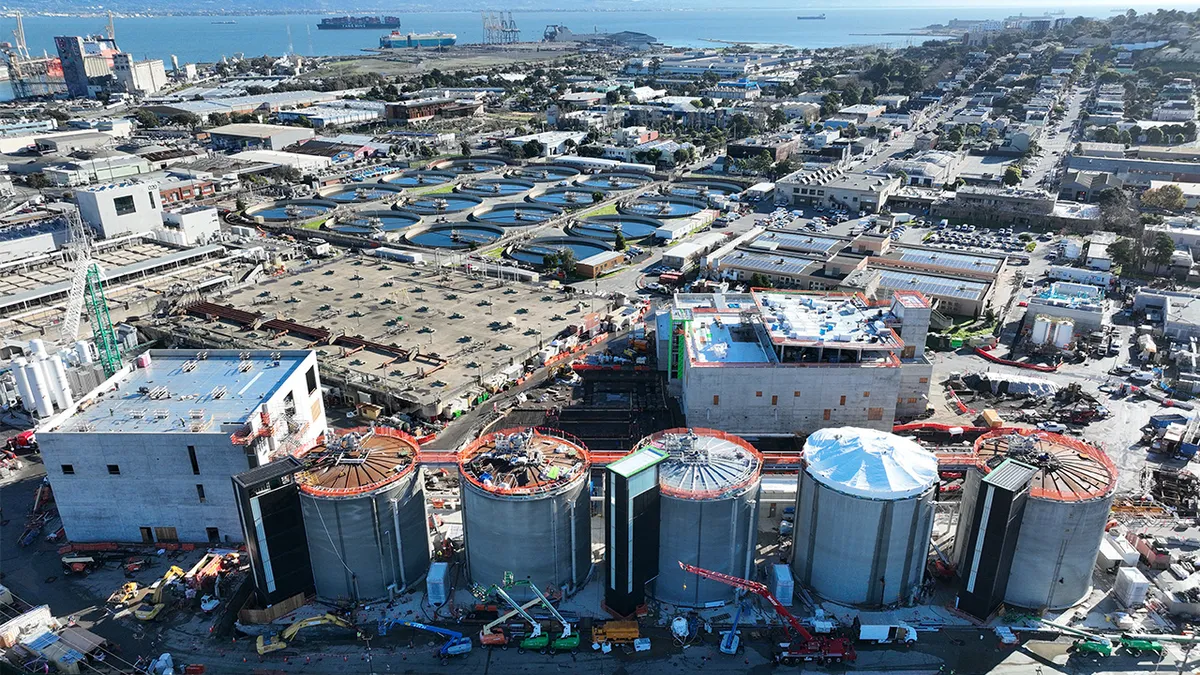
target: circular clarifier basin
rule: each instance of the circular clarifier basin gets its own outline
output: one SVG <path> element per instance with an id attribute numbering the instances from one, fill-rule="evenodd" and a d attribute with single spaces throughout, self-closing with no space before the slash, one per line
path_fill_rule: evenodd
<path id="1" fill-rule="evenodd" d="M 437 171 L 450 172 L 459 175 L 478 174 L 493 171 L 507 166 L 504 161 L 492 159 L 460 159 L 441 163 L 436 166 Z"/>
<path id="2" fill-rule="evenodd" d="M 739 193 L 744 189 L 736 183 L 714 180 L 700 179 L 698 180 L 687 180 L 671 184 L 666 187 L 666 191 L 673 196 L 694 199 L 706 199 L 712 197 L 723 197 Z"/>
<path id="3" fill-rule="evenodd" d="M 592 175 L 579 182 L 578 185 L 597 189 L 613 191 L 633 189 L 649 184 L 652 179 L 644 174 L 612 172 Z"/>
<path id="4" fill-rule="evenodd" d="M 393 232 L 408 228 L 420 222 L 421 217 L 414 213 L 395 210 L 380 210 L 378 211 L 362 211 L 355 214 L 351 217 L 328 226 L 330 230 L 341 233 L 368 237 L 377 232 Z"/>
<path id="5" fill-rule="evenodd" d="M 691 216 L 701 211 L 704 206 L 695 202 L 677 199 L 665 198 L 642 198 L 630 203 L 619 207 L 620 213 L 643 216 L 654 218 L 675 218 Z"/>
<path id="6" fill-rule="evenodd" d="M 512 259 L 539 267 L 543 266 L 545 257 L 563 249 L 571 250 L 577 262 L 597 254 L 613 250 L 613 246 L 601 241 L 579 237 L 545 237 L 514 246 L 507 254 Z"/>
<path id="7" fill-rule="evenodd" d="M 483 202 L 480 198 L 469 195 L 454 193 L 438 193 L 420 196 L 414 196 L 403 205 L 405 209 L 421 215 L 436 215 L 460 212 L 474 208 Z"/>
<path id="8" fill-rule="evenodd" d="M 401 187 L 384 183 L 360 184 L 330 186 L 319 191 L 321 199 L 326 199 L 340 203 L 358 203 L 378 200 L 399 195 L 402 191 Z"/>
<path id="9" fill-rule="evenodd" d="M 385 183 L 405 188 L 425 187 L 444 184 L 454 179 L 457 175 L 449 172 L 435 171 L 411 171 L 386 179 Z"/>
<path id="10" fill-rule="evenodd" d="M 536 185 L 532 181 L 513 179 L 485 179 L 483 180 L 468 181 L 459 185 L 457 189 L 459 192 L 481 197 L 510 197 L 527 191 Z"/>
<path id="11" fill-rule="evenodd" d="M 523 226 L 536 224 L 547 220 L 561 214 L 561 210 L 551 205 L 520 203 L 515 204 L 500 204 L 473 216 L 475 220 L 505 226 Z"/>
<path id="12" fill-rule="evenodd" d="M 248 216 L 271 222 L 284 222 L 317 218 L 328 213 L 338 205 L 331 201 L 309 199 L 311 200 L 294 200 L 282 201 L 261 207 L 253 207 L 246 212 Z"/>
<path id="13" fill-rule="evenodd" d="M 518 168 L 508 173 L 512 177 L 541 182 L 555 182 L 567 180 L 579 175 L 580 171 L 571 167 L 546 165 L 532 165 Z"/>
<path id="14" fill-rule="evenodd" d="M 499 227 L 480 224 L 463 223 L 454 225 L 440 225 L 421 230 L 408 233 L 406 238 L 409 243 L 418 246 L 429 248 L 448 249 L 471 249 L 490 244 L 498 240 L 505 232 Z"/>
<path id="15" fill-rule="evenodd" d="M 557 187 L 551 188 L 542 193 L 528 197 L 529 201 L 541 204 L 549 204 L 566 209 L 576 209 L 591 205 L 597 201 L 593 198 L 593 193 L 601 193 L 603 198 L 607 196 L 607 192 L 597 188 L 573 187 Z"/>
<path id="16" fill-rule="evenodd" d="M 658 228 L 662 226 L 662 222 L 652 218 L 630 215 L 616 214 L 593 217 L 576 223 L 567 228 L 569 234 L 577 236 L 597 239 L 605 241 L 615 241 L 618 230 L 628 240 L 640 239 L 653 235 Z"/>

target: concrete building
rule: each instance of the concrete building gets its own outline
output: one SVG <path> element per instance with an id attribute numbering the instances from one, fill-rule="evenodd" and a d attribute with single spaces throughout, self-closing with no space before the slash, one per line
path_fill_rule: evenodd
<path id="1" fill-rule="evenodd" d="M 841 108 L 838 112 L 838 117 L 856 120 L 856 124 L 864 124 L 886 112 L 887 108 L 884 104 L 861 104 L 853 105 Z"/>
<path id="2" fill-rule="evenodd" d="M 215 128 L 209 131 L 212 144 L 219 149 L 232 150 L 264 149 L 271 150 L 280 150 L 295 143 L 312 139 L 315 135 L 314 130 L 305 128 L 263 124 L 230 124 Z"/>
<path id="3" fill-rule="evenodd" d="M 1144 312 L 1150 310 L 1158 310 L 1163 318 L 1163 334 L 1177 342 L 1186 343 L 1193 338 L 1200 339 L 1200 301 L 1200 296 L 1194 293 L 1184 292 L 1175 292 L 1158 289 L 1143 289 L 1134 297 L 1134 312 Z"/>
<path id="4" fill-rule="evenodd" d="M 852 426 L 890 430 L 896 418 L 912 416 L 926 409 L 931 367 L 923 352 L 932 309 L 920 293 L 899 294 L 891 303 L 874 304 L 857 295 L 767 291 L 753 291 L 749 294 L 677 295 L 671 307 L 657 315 L 659 364 L 668 370 L 669 386 L 679 391 L 687 424 L 759 436 L 805 434 L 827 427 Z"/>
<path id="5" fill-rule="evenodd" d="M 61 413 L 50 418 L 37 431 L 42 454 L 67 535 L 73 542 L 128 542 L 151 543 L 188 542 L 233 543 L 243 539 L 231 477 L 313 444 L 325 428 L 325 413 L 314 351 L 151 350 Z"/>
<path id="6" fill-rule="evenodd" d="M 113 57 L 119 52 L 113 40 L 103 36 L 56 36 L 54 40 L 68 94 L 71 98 L 85 98 L 94 97 L 95 93 L 100 90 L 103 79 L 112 76 Z"/>
<path id="7" fill-rule="evenodd" d="M 886 204 L 888 199 L 900 189 L 901 181 L 899 177 L 858 174 L 847 174 L 817 182 L 805 181 L 804 177 L 798 177 L 799 182 L 794 184 L 788 181 L 792 176 L 777 181 L 777 194 L 790 196 L 792 205 L 808 204 L 829 207 L 844 208 L 855 214 L 859 211 L 870 213 L 878 213 Z"/>
<path id="8" fill-rule="evenodd" d="M 1026 314 L 1026 324 L 1031 325 L 1032 318 L 1041 315 L 1056 318 L 1068 318 L 1073 320 L 1076 333 L 1096 331 L 1102 327 L 1105 304 L 1105 290 L 1097 286 L 1061 281 L 1050 284 L 1050 288 L 1030 298 Z"/>
<path id="9" fill-rule="evenodd" d="M 169 82 L 162 60 L 154 60 L 134 61 L 132 54 L 120 53 L 113 56 L 113 73 L 116 80 L 126 92 L 141 96 L 153 94 L 165 88 Z"/>
<path id="10" fill-rule="evenodd" d="M 953 181 L 962 158 L 958 153 L 945 151 L 924 151 L 907 160 L 892 160 L 886 166 L 887 172 L 894 174 L 903 173 L 908 185 L 927 187 L 940 187 L 949 182 Z"/>
<path id="11" fill-rule="evenodd" d="M 624 260 L 624 253 L 620 251 L 605 251 L 588 257 L 576 263 L 574 272 L 577 276 L 587 279 L 597 278 L 620 265 Z"/>
<path id="12" fill-rule="evenodd" d="M 157 182 L 128 181 L 81 189 L 76 192 L 76 198 L 83 221 L 97 231 L 101 237 L 108 238 L 121 234 L 140 234 L 159 229 L 162 225 L 162 208 Z"/>
<path id="13" fill-rule="evenodd" d="M 766 151 L 774 163 L 789 158 L 802 143 L 802 136 L 795 134 L 778 134 L 775 135 L 745 138 L 728 144 L 726 150 L 727 157 L 731 159 L 752 159 L 759 156 Z"/>
<path id="14" fill-rule="evenodd" d="M 1121 188 L 1124 183 L 1120 178 L 1111 173 L 1092 171 L 1069 171 L 1065 174 L 1060 187 L 1060 198 L 1067 200 L 1081 202 L 1094 202 L 1102 191 L 1109 188 Z"/>
<path id="15" fill-rule="evenodd" d="M 163 228 L 169 239 L 179 239 L 172 242 L 187 246 L 195 246 L 209 243 L 220 232 L 220 222 L 217 209 L 213 207 L 194 206 L 176 210 L 163 212 L 162 217 Z"/>
<path id="16" fill-rule="evenodd" d="M 580 131 L 549 131 L 539 133 L 507 138 L 506 141 L 522 147 L 535 140 L 542 145 L 541 157 L 549 157 L 567 154 L 573 145 L 577 146 L 586 139 L 588 133 Z"/>

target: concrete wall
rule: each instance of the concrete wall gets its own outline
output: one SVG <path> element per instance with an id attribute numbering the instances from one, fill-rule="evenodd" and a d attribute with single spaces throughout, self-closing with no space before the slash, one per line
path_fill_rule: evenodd
<path id="1" fill-rule="evenodd" d="M 929 402 L 928 397 L 933 369 L 932 364 L 923 358 L 902 365 L 895 415 L 900 418 L 917 416 L 924 411 Z"/>
<path id="2" fill-rule="evenodd" d="M 717 428 L 730 433 L 745 435 L 807 433 L 826 427 L 849 426 L 890 430 L 893 426 L 900 389 L 901 369 L 890 367 L 828 366 L 794 366 L 744 367 L 726 365 L 687 368 L 683 385 L 683 406 L 688 425 Z"/>
<path id="3" fill-rule="evenodd" d="M 162 226 L 162 208 L 157 184 L 135 182 L 100 187 L 90 190 L 80 190 L 76 194 L 81 216 L 85 223 L 97 230 L 104 239 L 120 234 L 150 232 Z M 132 210 L 124 213 L 118 212 L 116 200 L 133 197 Z"/>
<path id="4" fill-rule="evenodd" d="M 1029 303 L 1026 312 L 1027 316 L 1045 315 L 1052 317 L 1070 318 L 1075 322 L 1077 334 L 1081 332 L 1089 332 L 1099 330 L 1102 326 L 1103 313 L 1101 312 L 1039 302 L 1035 299 Z M 1028 325 L 1032 325 L 1031 319 Z"/>

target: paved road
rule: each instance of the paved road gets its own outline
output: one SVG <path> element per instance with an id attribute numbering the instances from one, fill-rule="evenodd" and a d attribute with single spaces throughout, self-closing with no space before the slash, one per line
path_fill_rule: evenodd
<path id="1" fill-rule="evenodd" d="M 1058 177 L 1056 171 L 1065 154 L 1073 150 L 1077 123 L 1083 104 L 1087 97 L 1088 89 L 1076 86 L 1069 94 L 1064 106 L 1066 112 L 1063 120 L 1054 125 L 1048 125 L 1037 142 L 1042 149 L 1042 153 L 1026 166 L 1021 187 L 1030 188 L 1045 187 L 1054 192 Z M 1068 127 L 1068 131 L 1061 130 Z"/>

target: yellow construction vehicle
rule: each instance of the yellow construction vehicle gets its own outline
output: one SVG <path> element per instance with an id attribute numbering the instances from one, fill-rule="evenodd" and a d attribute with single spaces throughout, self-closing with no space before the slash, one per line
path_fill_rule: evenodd
<path id="1" fill-rule="evenodd" d="M 185 573 L 183 569 L 177 566 L 171 566 L 163 576 L 151 586 L 151 591 L 143 598 L 143 602 L 135 609 L 134 614 L 137 619 L 147 621 L 155 619 L 165 607 L 163 600 L 163 595 L 166 589 L 173 580 L 183 577 Z"/>
<path id="2" fill-rule="evenodd" d="M 299 631 L 305 628 L 321 625 L 334 625 L 357 631 L 354 625 L 335 615 L 327 613 L 326 614 L 307 618 L 295 622 L 290 625 L 279 634 L 268 636 L 257 636 L 257 651 L 261 655 L 280 650 L 285 649 Z"/>
<path id="3" fill-rule="evenodd" d="M 137 583 L 132 581 L 126 583 L 118 590 L 111 594 L 108 601 L 118 607 L 122 607 L 133 601 L 136 596 L 139 589 Z"/>
<path id="4" fill-rule="evenodd" d="M 607 642 L 613 644 L 630 644 L 640 637 L 639 623 L 635 620 L 627 621 L 608 621 L 602 624 L 594 624 L 592 632 L 593 642 L 601 644 Z"/>

